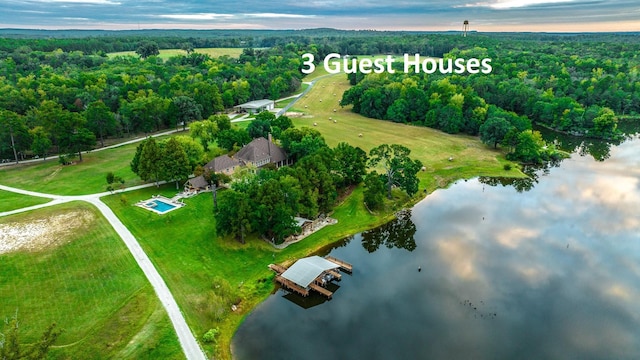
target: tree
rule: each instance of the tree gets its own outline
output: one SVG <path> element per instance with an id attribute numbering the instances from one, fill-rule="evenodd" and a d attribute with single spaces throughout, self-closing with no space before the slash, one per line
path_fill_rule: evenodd
<path id="1" fill-rule="evenodd" d="M 614 112 L 609 108 L 605 107 L 600 110 L 598 114 L 593 120 L 593 133 L 599 136 L 610 138 L 615 134 L 617 128 L 617 124 L 618 120 Z"/>
<path id="2" fill-rule="evenodd" d="M 188 162 L 187 163 L 191 172 L 195 170 L 196 166 L 201 165 L 205 163 L 205 155 L 203 146 L 192 138 L 187 136 L 175 136 L 171 138 L 176 140 L 187 155 Z"/>
<path id="3" fill-rule="evenodd" d="M 164 148 L 161 153 L 161 164 L 160 173 L 162 178 L 166 181 L 175 181 L 176 185 L 176 189 L 179 189 L 179 181 L 187 178 L 192 173 L 192 169 L 189 164 L 189 160 L 185 151 L 178 140 L 176 138 L 172 137 L 165 143 Z M 193 139 L 187 138 L 187 139 L 191 140 Z"/>
<path id="4" fill-rule="evenodd" d="M 233 150 L 234 146 L 243 146 L 251 141 L 251 138 L 245 129 L 226 129 L 228 130 L 223 130 L 218 133 L 217 140 L 218 144 L 220 147 L 229 151 Z"/>
<path id="5" fill-rule="evenodd" d="M 0 359 L 5 360 L 38 360 L 46 358 L 50 348 L 56 341 L 62 332 L 62 330 L 57 330 L 55 323 L 51 324 L 44 332 L 41 337 L 36 343 L 28 344 L 21 343 L 20 338 L 20 324 L 16 315 L 9 321 L 5 322 L 5 329 L 3 333 L 0 333 Z"/>
<path id="6" fill-rule="evenodd" d="M 201 120 L 201 110 L 199 105 L 191 98 L 187 96 L 178 96 L 173 99 L 172 105 L 175 109 L 176 119 L 176 125 L 182 124 L 183 128 L 183 131 L 186 130 L 186 127 L 189 122 L 195 120 Z"/>
<path id="7" fill-rule="evenodd" d="M 384 196 L 385 188 L 384 181 L 381 175 L 374 171 L 367 174 L 364 179 L 364 184 L 365 188 L 364 193 L 364 202 L 369 210 L 373 210 L 381 208 L 384 202 Z"/>
<path id="8" fill-rule="evenodd" d="M 190 55 L 194 50 L 193 44 L 189 42 L 185 42 L 180 44 L 180 49 L 186 52 L 187 55 Z"/>
<path id="9" fill-rule="evenodd" d="M 190 128 L 190 136 L 195 139 L 199 139 L 204 151 L 208 151 L 209 143 L 214 141 L 218 132 L 218 127 L 215 121 L 208 120 L 196 121 L 191 123 Z"/>
<path id="10" fill-rule="evenodd" d="M 16 131 L 21 128 L 25 127 L 24 121 L 22 117 L 16 113 L 8 110 L 0 110 L 0 125 L 8 130 L 10 137 L 11 143 L 11 147 L 13 151 L 16 164 L 18 163 L 18 158 L 15 139 Z"/>
<path id="11" fill-rule="evenodd" d="M 143 181 L 147 181 L 153 179 L 157 186 L 160 176 L 162 157 L 161 151 L 154 138 L 148 138 L 144 143 L 139 158 L 137 167 L 138 171 L 137 173 Z M 132 164 L 133 169 L 134 164 Z"/>
<path id="12" fill-rule="evenodd" d="M 87 127 L 95 134 L 99 137 L 102 147 L 104 147 L 104 136 L 113 134 L 115 132 L 117 124 L 115 118 L 108 107 L 101 100 L 90 103 L 84 113 L 87 123 Z"/>
<path id="13" fill-rule="evenodd" d="M 31 149 L 35 155 L 42 156 L 45 161 L 49 150 L 51 148 L 52 144 L 51 140 L 49 139 L 48 135 L 42 126 L 37 126 L 32 129 L 29 132 L 33 138 Z"/>
<path id="14" fill-rule="evenodd" d="M 371 150 L 369 154 L 369 166 L 373 167 L 381 165 L 385 171 L 384 175 L 386 179 L 387 195 L 391 200 L 391 190 L 394 185 L 406 191 L 410 197 L 417 192 L 419 180 L 416 175 L 420 170 L 423 164 L 418 160 L 412 160 L 409 158 L 410 150 L 402 145 L 394 144 L 391 145 L 383 144 Z"/>
<path id="15" fill-rule="evenodd" d="M 526 163 L 538 163 L 543 162 L 545 153 L 542 149 L 545 145 L 541 135 L 538 131 L 527 130 L 519 133 L 517 136 L 517 142 L 512 153 L 510 154 L 509 158 Z"/>
<path id="16" fill-rule="evenodd" d="M 157 43 L 152 41 L 143 41 L 145 42 L 141 42 L 136 50 L 136 53 L 143 59 L 145 59 L 151 56 L 155 56 L 159 55 L 159 48 Z"/>
<path id="17" fill-rule="evenodd" d="M 480 138 L 483 143 L 492 145 L 497 149 L 497 144 L 502 142 L 511 127 L 511 125 L 508 121 L 503 118 L 496 117 L 492 117 L 487 119 L 485 123 L 480 126 Z"/>
<path id="18" fill-rule="evenodd" d="M 247 131 L 250 137 L 253 139 L 261 137 L 267 138 L 271 130 L 271 126 L 269 120 L 262 120 L 256 118 L 255 120 L 251 121 L 247 128 Z"/>
<path id="19" fill-rule="evenodd" d="M 251 222 L 252 216 L 252 202 L 246 193 L 233 190 L 228 190 L 220 193 L 216 215 L 216 229 L 218 234 L 223 235 L 231 235 L 235 238 L 240 240 L 244 244 L 245 234 L 252 231 Z"/>
<path id="20" fill-rule="evenodd" d="M 83 127 L 80 127 L 73 132 L 69 138 L 69 143 L 66 147 L 70 153 L 77 153 L 79 157 L 79 161 L 82 162 L 82 151 L 87 151 L 93 148 L 96 143 L 96 139 L 95 134 L 88 129 Z"/>
<path id="21" fill-rule="evenodd" d="M 275 118 L 271 121 L 271 127 L 273 135 L 275 138 L 280 139 L 282 132 L 286 131 L 288 129 L 293 127 L 294 126 L 292 121 L 289 117 L 282 115 L 282 116 Z"/>
<path id="22" fill-rule="evenodd" d="M 345 186 L 355 185 L 361 182 L 366 172 L 366 165 L 368 158 L 366 152 L 358 147 L 354 147 L 344 142 L 340 142 L 334 150 L 336 166 L 336 173 L 340 176 L 342 185 Z"/>

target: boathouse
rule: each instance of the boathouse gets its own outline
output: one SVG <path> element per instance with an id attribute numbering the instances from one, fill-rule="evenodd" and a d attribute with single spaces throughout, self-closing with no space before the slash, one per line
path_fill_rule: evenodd
<path id="1" fill-rule="evenodd" d="M 351 272 L 352 268 L 350 264 L 331 257 L 324 258 L 317 256 L 313 256 L 300 259 L 287 269 L 277 265 L 272 264 L 268 266 L 277 273 L 276 277 L 276 281 L 285 287 L 303 296 L 308 296 L 311 289 L 331 299 L 333 293 L 324 287 L 333 280 L 341 280 L 341 275 L 337 270 L 339 269 Z"/>

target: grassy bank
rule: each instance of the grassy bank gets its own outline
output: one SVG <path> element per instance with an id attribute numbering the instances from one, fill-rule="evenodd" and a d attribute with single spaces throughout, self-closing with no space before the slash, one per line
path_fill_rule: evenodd
<path id="1" fill-rule="evenodd" d="M 218 358 L 230 358 L 229 345 L 233 334 L 245 316 L 273 291 L 272 272 L 266 267 L 270 263 L 288 263 L 355 233 L 380 225 L 391 219 L 391 214 L 376 217 L 363 208 L 362 189 L 358 188 L 337 207 L 333 215 L 338 221 L 337 225 L 328 226 L 302 241 L 279 251 L 260 239 L 250 237 L 244 245 L 232 239 L 218 238 L 215 229 L 215 220 L 212 215 L 213 206 L 211 195 L 207 193 L 185 200 L 185 207 L 161 216 L 131 204 L 156 194 L 173 195 L 176 191 L 170 186 L 158 188 L 145 189 L 125 194 L 124 202 L 121 194 L 103 198 L 136 237 L 167 283 L 183 311 L 190 326 L 199 340 L 207 330 L 218 327 L 221 331 L 216 352 L 213 346 L 204 344 L 205 349 L 211 354 L 215 351 Z M 238 311 L 231 311 L 231 304 L 237 305 Z"/>
<path id="2" fill-rule="evenodd" d="M 179 359 L 183 357 L 179 343 L 167 316 L 150 285 L 122 242 L 109 225 L 92 206 L 80 202 L 61 205 L 0 219 L 0 225 L 22 226 L 36 223 L 55 216 L 83 217 L 83 221 L 67 231 L 56 232 L 57 244 L 31 251 L 10 252 L 0 255 L 0 317 L 10 318 L 17 312 L 21 327 L 22 342 L 34 342 L 53 321 L 64 331 L 51 351 L 51 358 L 61 359 L 116 358 L 136 359 L 145 357 L 169 359 Z"/>
<path id="3" fill-rule="evenodd" d="M 50 199 L 28 196 L 0 190 L 0 212 L 4 212 L 45 203 L 50 201 Z"/>

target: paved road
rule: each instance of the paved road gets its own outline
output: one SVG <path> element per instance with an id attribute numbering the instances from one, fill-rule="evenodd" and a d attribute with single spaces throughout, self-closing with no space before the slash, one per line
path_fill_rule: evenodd
<path id="1" fill-rule="evenodd" d="M 148 136 L 145 136 L 109 146 L 104 147 L 91 150 L 91 152 L 101 151 L 118 147 L 125 145 L 131 144 L 142 141 L 148 137 Z M 59 158 L 59 155 L 54 155 L 43 159 L 35 159 L 19 161 L 18 164 L 26 164 L 47 161 L 57 159 Z M 174 130 L 167 131 L 160 133 L 154 134 L 149 136 L 156 137 L 167 135 L 178 132 L 183 130 L 178 130 L 174 129 Z M 16 161 L 12 161 L 7 163 L 0 163 L 0 167 L 7 166 L 16 165 Z"/>
<path id="2" fill-rule="evenodd" d="M 108 192 L 95 194 L 74 196 L 63 196 L 36 192 L 0 185 L 0 189 L 20 194 L 41 197 L 52 199 L 50 202 L 16 210 L 0 213 L 0 217 L 73 201 L 83 201 L 94 204 L 122 239 L 147 278 L 152 285 L 157 295 L 165 309 L 173 325 L 186 358 L 190 360 L 203 360 L 207 358 L 199 346 L 168 287 L 146 254 L 133 235 L 106 204 L 101 201 L 99 197 L 112 194 Z M 152 186 L 156 184 L 146 184 L 122 190 L 117 192 L 130 191 Z"/>

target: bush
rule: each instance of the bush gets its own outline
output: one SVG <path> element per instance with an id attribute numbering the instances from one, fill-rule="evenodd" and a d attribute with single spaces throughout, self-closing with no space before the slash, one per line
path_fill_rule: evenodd
<path id="1" fill-rule="evenodd" d="M 69 165 L 71 163 L 67 155 L 60 155 L 59 158 L 59 163 L 62 165 Z"/>
<path id="2" fill-rule="evenodd" d="M 219 332 L 219 328 L 215 327 L 217 328 L 210 329 L 204 334 L 202 338 L 203 342 L 208 343 L 215 343 L 217 339 L 216 338 Z"/>
<path id="3" fill-rule="evenodd" d="M 505 164 L 503 167 L 504 170 L 508 171 L 512 169 L 512 168 L 511 164 Z"/>

